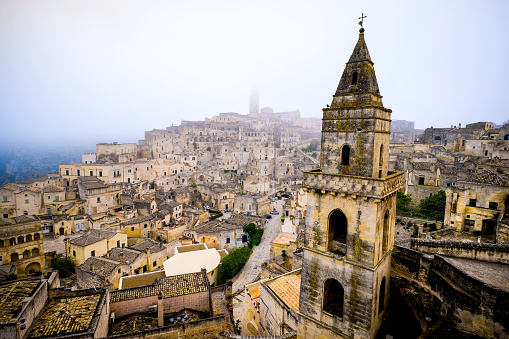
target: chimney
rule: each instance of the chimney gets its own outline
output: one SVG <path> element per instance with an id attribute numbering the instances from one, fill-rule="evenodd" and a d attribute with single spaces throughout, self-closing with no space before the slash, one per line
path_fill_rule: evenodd
<path id="1" fill-rule="evenodd" d="M 164 325 L 164 318 L 163 299 L 162 292 L 159 292 L 158 296 L 157 305 L 158 321 L 158 325 L 159 327 L 163 327 Z"/>
<path id="2" fill-rule="evenodd" d="M 461 123 L 459 123 L 458 126 L 459 129 L 461 129 Z"/>

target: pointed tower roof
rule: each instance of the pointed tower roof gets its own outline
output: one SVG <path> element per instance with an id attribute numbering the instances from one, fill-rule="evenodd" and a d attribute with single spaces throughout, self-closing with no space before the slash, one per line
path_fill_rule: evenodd
<path id="1" fill-rule="evenodd" d="M 359 37 L 358 41 L 348 62 L 349 63 L 359 62 L 366 61 L 372 62 L 370 56 L 364 37 L 364 28 L 360 29 Z"/>
<path id="2" fill-rule="evenodd" d="M 356 95 L 369 93 L 379 96 L 379 90 L 373 65 L 364 37 L 364 28 L 360 28 L 358 41 L 346 66 L 337 89 L 335 96 Z"/>

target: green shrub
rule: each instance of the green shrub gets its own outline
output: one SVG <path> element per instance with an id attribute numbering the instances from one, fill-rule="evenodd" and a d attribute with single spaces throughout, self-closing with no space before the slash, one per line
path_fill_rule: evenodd
<path id="1" fill-rule="evenodd" d="M 252 253 L 252 249 L 248 247 L 233 248 L 228 255 L 222 260 L 219 272 L 222 280 L 231 279 L 237 275 L 242 269 Z"/>
<path id="2" fill-rule="evenodd" d="M 58 271 L 61 278 L 64 278 L 69 276 L 74 273 L 75 273 L 76 264 L 72 258 L 70 257 L 56 257 L 51 260 L 51 266 L 53 269 Z"/>

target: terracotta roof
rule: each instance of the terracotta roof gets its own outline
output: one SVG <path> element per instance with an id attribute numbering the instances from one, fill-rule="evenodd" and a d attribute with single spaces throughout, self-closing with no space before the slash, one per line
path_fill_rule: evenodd
<path id="1" fill-rule="evenodd" d="M 39 280 L 34 281 L 24 280 L 18 280 L 13 282 L 1 285 L 0 286 L 0 323 L 4 323 L 8 322 L 12 318 L 16 317 L 21 310 L 22 303 L 25 298 L 30 296 L 38 286 L 40 282 Z"/>
<path id="2" fill-rule="evenodd" d="M 56 299 L 51 300 L 43 313 L 35 325 L 29 337 L 34 338 L 60 335 L 76 333 L 88 331 L 89 327 L 101 298 L 101 294 L 95 294 L 93 295 Z"/>
<path id="3" fill-rule="evenodd" d="M 112 248 L 105 256 L 102 257 L 115 261 L 124 263 L 125 261 L 129 261 L 131 264 L 141 253 L 141 251 L 136 250 L 132 249 L 115 247 L 116 248 Z"/>
<path id="4" fill-rule="evenodd" d="M 104 239 L 109 239 L 116 235 L 118 233 L 115 231 L 111 231 L 101 230 L 92 229 L 90 232 L 80 237 L 72 239 L 70 242 L 71 244 L 79 246 L 87 246 L 94 243 L 98 242 Z"/>
<path id="5" fill-rule="evenodd" d="M 267 285 L 287 306 L 297 312 L 299 311 L 300 286 L 301 284 L 301 275 L 287 275 L 279 278 L 273 281 L 268 283 Z"/>
<path id="6" fill-rule="evenodd" d="M 52 192 L 61 192 L 65 191 L 65 189 L 60 187 L 54 186 L 47 186 L 43 188 L 43 192 L 47 193 Z"/>
<path id="7" fill-rule="evenodd" d="M 131 246 L 128 247 L 130 248 L 139 251 L 146 251 L 150 248 L 151 253 L 155 253 L 165 249 L 164 245 L 155 241 L 151 239 L 146 239 L 146 240 Z"/>
<path id="8" fill-rule="evenodd" d="M 123 290 L 119 290 L 111 292 L 110 303 L 113 303 L 122 301 L 155 296 L 162 292 L 163 298 L 167 298 L 190 294 L 208 291 L 209 285 L 207 275 L 201 272 L 197 272 L 195 273 L 191 273 L 167 277 L 158 279 L 153 285 L 132 288 Z"/>

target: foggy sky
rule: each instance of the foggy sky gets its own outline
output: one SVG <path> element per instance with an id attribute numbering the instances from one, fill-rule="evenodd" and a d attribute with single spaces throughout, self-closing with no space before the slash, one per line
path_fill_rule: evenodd
<path id="1" fill-rule="evenodd" d="M 94 144 L 100 142 L 137 142 L 146 130 L 180 124 L 181 120 L 202 120 L 222 112 L 248 113 L 250 88 L 257 85 L 261 107 L 269 106 L 278 111 L 300 110 L 302 117 L 322 117 L 321 109 L 331 102 L 345 65 L 358 39 L 358 17 L 365 12 L 365 38 L 372 58 L 385 107 L 393 109 L 392 118 L 416 121 L 416 128 L 443 127 L 480 121 L 492 121 L 499 124 L 509 118 L 506 106 L 509 50 L 508 1 L 350 1 L 222 0 L 108 1 L 0 1 L 0 144 L 21 144 L 28 141 L 40 144 Z"/>

